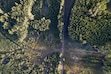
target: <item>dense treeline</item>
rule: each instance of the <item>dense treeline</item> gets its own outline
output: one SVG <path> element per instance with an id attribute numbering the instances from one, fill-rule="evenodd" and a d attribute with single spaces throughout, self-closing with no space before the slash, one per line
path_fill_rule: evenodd
<path id="1" fill-rule="evenodd" d="M 111 60 L 109 59 L 111 59 L 111 55 L 108 53 L 110 53 L 111 47 L 110 49 L 111 39 L 111 12 L 107 9 L 110 8 L 111 8 L 111 7 L 107 6 L 111 3 L 107 3 L 110 1 L 108 0 L 80 0 L 78 1 L 76 0 L 76 2 L 72 9 L 70 20 L 69 31 L 70 36 L 72 39 L 79 40 L 86 44 L 89 43 L 92 45 L 99 47 L 102 50 L 98 50 L 101 51 L 103 53 L 108 54 L 105 58 L 104 63 L 104 68 L 106 71 L 110 73 L 111 66 L 109 65 Z"/>
<path id="2" fill-rule="evenodd" d="M 107 5 L 106 5 L 108 1 L 106 0 L 90 1 L 83 2 L 85 1 L 83 0 L 80 1 L 76 1 L 76 3 L 72 9 L 71 20 L 69 28 L 69 31 L 71 38 L 76 39 L 83 41 L 85 40 L 86 41 L 89 43 L 97 45 L 103 45 L 107 42 L 111 40 L 110 34 L 111 36 L 111 29 L 110 31 L 111 25 L 111 13 L 107 11 Z"/>

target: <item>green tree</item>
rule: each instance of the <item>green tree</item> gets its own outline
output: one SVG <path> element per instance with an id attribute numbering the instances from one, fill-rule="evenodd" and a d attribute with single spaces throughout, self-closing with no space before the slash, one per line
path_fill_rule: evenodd
<path id="1" fill-rule="evenodd" d="M 111 16 L 109 12 L 107 10 L 107 5 L 106 5 L 108 1 L 109 0 L 90 0 L 92 1 L 88 0 L 84 1 L 85 0 L 79 0 L 81 1 L 76 1 L 74 7 L 73 6 L 71 16 L 70 20 L 71 20 L 69 27 L 69 31 L 70 37 L 77 40 L 86 41 L 89 43 L 97 45 L 101 45 L 106 43 L 106 42 L 110 40 L 111 30 L 108 28 L 111 28 L 111 18 L 110 18 Z"/>
<path id="2" fill-rule="evenodd" d="M 111 72 L 111 61 L 110 63 L 111 59 L 111 43 L 109 42 L 108 42 L 103 46 L 101 48 L 103 53 L 107 55 L 103 58 L 103 67 L 104 71 L 106 74 L 110 74 Z"/>
<path id="3" fill-rule="evenodd" d="M 50 20 L 45 20 L 44 18 L 39 20 L 38 19 L 38 23 L 36 20 L 35 22 L 34 16 L 32 13 L 32 8 L 35 2 L 35 0 L 20 0 L 20 3 L 15 3 L 15 7 L 14 5 L 11 9 L 12 10 L 6 13 L 4 13 L 0 16 L 0 20 L 3 25 L 2 27 L 7 30 L 8 30 L 8 33 L 12 35 L 15 34 L 17 35 L 18 39 L 18 41 L 23 42 L 23 40 L 27 37 L 29 25 L 30 25 L 34 24 L 33 27 L 33 28 L 40 29 L 42 31 L 44 31 L 46 27 L 47 30 L 48 28 L 48 24 L 50 24 Z M 34 23 L 32 23 L 31 20 L 33 20 L 34 22 Z M 36 23 L 37 23 L 36 25 L 35 23 Z M 37 25 L 38 24 L 38 26 Z"/>
<path id="4" fill-rule="evenodd" d="M 42 18 L 40 19 L 42 20 L 35 20 L 31 23 L 33 28 L 37 30 L 44 31 L 48 29 L 49 29 L 49 24 L 52 22 L 48 19 L 44 19 L 46 18 L 44 17 Z"/>

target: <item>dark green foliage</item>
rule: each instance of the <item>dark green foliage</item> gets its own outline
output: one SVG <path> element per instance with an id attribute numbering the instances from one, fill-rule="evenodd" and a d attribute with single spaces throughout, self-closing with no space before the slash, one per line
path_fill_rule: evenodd
<path id="1" fill-rule="evenodd" d="M 73 8 L 72 9 L 71 17 L 70 20 L 71 20 L 69 28 L 69 33 L 71 37 L 71 38 L 83 41 L 85 40 L 86 41 L 89 43 L 97 45 L 102 45 L 106 43 L 106 42 L 110 40 L 111 30 L 110 31 L 111 25 L 111 14 L 107 12 L 106 7 L 107 0 L 106 2 L 106 0 L 88 1 L 90 0 L 85 1 L 83 0 L 79 0 L 81 1 L 76 1 L 76 2 Z"/>
<path id="2" fill-rule="evenodd" d="M 33 6 L 32 10 L 32 14 L 34 14 L 34 18 L 37 19 L 39 19 L 43 17 L 41 12 L 42 6 L 42 0 L 36 0 Z"/>
<path id="3" fill-rule="evenodd" d="M 102 50 L 105 55 L 106 53 L 106 55 L 103 59 L 103 65 L 104 63 L 103 67 L 104 71 L 108 74 L 110 74 L 111 72 L 111 43 L 110 42 L 100 48 L 102 49 Z"/>
<path id="4" fill-rule="evenodd" d="M 48 74 L 58 74 L 57 68 L 59 63 L 60 58 L 58 53 L 53 53 L 55 54 L 52 54 L 44 58 L 44 61 L 42 63 L 44 67 L 44 68 Z"/>
<path id="5" fill-rule="evenodd" d="M 31 26 L 35 29 L 37 30 L 44 31 L 48 29 L 49 29 L 49 24 L 52 22 L 50 20 L 45 18 L 45 17 L 41 18 L 40 20 L 36 20 L 32 21 L 31 25 L 32 23 L 32 25 Z"/>
<path id="6" fill-rule="evenodd" d="M 51 21 L 49 28 L 50 28 L 50 32 L 52 32 L 53 33 L 55 37 L 59 39 L 59 31 L 57 25 L 58 27 L 58 15 L 60 7 L 60 0 L 47 0 L 49 5 L 49 13 L 47 17 L 49 17 Z"/>
<path id="7" fill-rule="evenodd" d="M 14 5 L 9 12 L 1 14 L 3 15 L 1 16 L 0 17 L 0 22 L 3 23 L 3 27 L 2 25 L 3 28 L 8 30 L 9 34 L 13 34 L 11 35 L 16 34 L 18 36 L 18 40 L 21 42 L 24 40 L 27 35 L 28 31 L 27 29 L 28 27 L 28 20 L 32 20 L 33 19 L 33 15 L 31 13 L 31 9 L 33 5 L 34 1 L 27 0 L 29 1 L 25 2 L 25 0 L 21 1 L 23 0 L 20 0 L 20 3 L 15 3 L 15 7 Z M 28 4 L 29 7 L 27 7 Z"/>
<path id="8" fill-rule="evenodd" d="M 0 7 L 4 12 L 8 12 L 12 10 L 11 9 L 15 4 L 15 2 L 19 3 L 21 1 L 17 0 L 10 0 L 12 1 L 8 0 L 1 0 L 0 3 Z"/>
<path id="9" fill-rule="evenodd" d="M 51 20 L 51 24 L 50 22 L 49 28 L 50 32 L 54 33 L 55 36 L 57 36 L 59 32 L 57 27 L 58 23 L 58 18 L 57 17 L 59 12 L 60 0 L 47 0 L 48 8 L 48 13 L 45 17 L 42 13 L 43 1 L 41 0 L 37 0 L 34 5 L 32 11 L 32 12 L 35 16 L 35 19 L 41 19 L 42 17 L 49 18 Z"/>
<path id="10" fill-rule="evenodd" d="M 62 8 L 63 4 L 64 3 L 61 3 L 63 0 L 0 0 L 0 11 L 0 74 L 46 74 L 44 73 L 51 74 L 58 74 L 57 67 L 59 63 L 60 60 L 59 53 L 54 53 L 44 57 L 46 58 L 42 58 L 42 51 L 44 55 L 45 54 L 44 50 L 51 49 L 56 49 L 61 48 L 61 44 L 60 40 L 62 36 L 63 18 L 64 13 Z M 103 60 L 104 70 L 109 73 L 111 72 L 111 62 L 110 64 L 111 58 L 111 54 L 110 56 L 111 50 L 111 44 L 106 42 L 111 42 L 111 21 L 110 4 L 109 0 L 76 0 L 72 9 L 70 16 L 70 24 L 68 30 L 69 28 L 69 34 L 72 39 L 79 40 L 85 43 L 87 42 L 93 45 L 99 45 L 99 46 L 103 45 L 102 47 L 103 51 L 102 52 L 107 55 L 106 56 Z M 88 66 L 85 67 L 95 68 L 99 65 L 97 65 L 100 61 L 102 59 L 96 56 L 88 56 L 82 61 L 88 65 Z M 45 7 L 44 2 L 45 1 L 46 5 Z M 52 51 L 54 50 L 49 50 Z"/>
<path id="11" fill-rule="evenodd" d="M 31 74 L 29 73 L 36 74 L 42 74 L 44 69 L 44 66 L 42 65 L 37 65 L 31 62 L 32 60 L 29 59 L 33 57 L 20 52 L 22 52 L 23 51 L 18 52 L 17 48 L 20 47 L 24 48 L 33 49 L 25 44 L 27 43 L 23 43 L 27 41 L 23 40 L 27 37 L 27 38 L 31 38 L 29 37 L 26 36 L 31 33 L 29 31 L 33 32 L 34 33 L 39 32 L 41 33 L 42 36 L 39 36 L 42 38 L 38 38 L 43 42 L 47 39 L 46 32 L 42 32 L 40 31 L 44 31 L 48 29 L 49 29 L 50 19 L 47 19 L 47 17 L 43 17 L 40 11 L 40 19 L 37 13 L 31 14 L 32 9 L 32 5 L 34 10 L 34 8 L 39 8 L 39 4 L 38 6 L 33 6 L 34 2 L 34 0 L 20 0 L 20 2 L 18 3 L 14 3 L 15 5 L 9 8 L 11 9 L 8 11 L 7 12 L 2 9 L 1 8 L 0 17 L 0 48 L 1 52 L 7 50 L 5 54 L 7 55 L 1 54 L 0 55 L 0 73 L 7 74 Z M 34 41 L 35 39 L 37 40 L 35 35 Z M 39 9 L 37 9 L 37 11 L 38 13 Z M 38 17 L 34 17 L 34 15 L 37 16 Z M 20 43 L 21 41 L 20 45 L 19 47 L 19 41 Z M 26 63 L 30 63 L 30 65 L 28 64 Z M 15 51 L 13 52 L 14 51 L 12 50 L 17 50 Z M 53 61 L 56 61 L 56 57 L 55 60 Z M 38 1 L 39 0 L 35 1 L 38 2 Z M 41 4 L 41 3 L 42 2 L 38 3 Z M 49 62 L 51 62 L 50 59 Z M 54 67 L 53 71 L 55 69 Z M 48 42 L 47 40 L 47 42 L 46 45 Z M 8 52 L 9 51 L 10 51 L 12 52 Z M 35 56 L 37 56 L 36 54 Z M 34 58 L 33 60 L 35 60 Z M 37 60 L 39 60 L 38 58 Z M 22 47 L 23 46 L 25 47 Z"/>
<path id="12" fill-rule="evenodd" d="M 110 11 L 111 13 L 111 0 L 107 3 L 107 7 L 108 11 Z"/>
<path id="13" fill-rule="evenodd" d="M 53 74 L 58 74 L 57 68 L 59 61 L 60 57 L 59 59 L 59 54 L 57 53 L 52 54 L 47 56 L 44 58 L 43 59 L 42 63 L 40 64 L 35 64 L 31 62 L 33 60 L 30 60 L 30 56 L 27 56 L 23 50 L 16 50 L 18 51 L 14 52 L 13 51 L 9 53 L 8 51 L 6 54 L 7 55 L 1 54 L 0 55 L 0 73 L 7 74 L 11 74 L 9 73 L 14 74 L 18 74 L 16 73 L 21 74 L 25 74 L 23 73 L 28 74 L 40 74 L 44 73 Z"/>
<path id="14" fill-rule="evenodd" d="M 11 39 L 7 37 L 11 35 L 6 35 L 5 33 L 6 36 L 3 35 L 3 33 L 0 33 L 0 51 L 11 50 L 13 50 L 19 47 L 19 46 L 15 44 L 16 42 L 15 43 L 10 40 Z M 11 38 L 14 39 L 14 37 Z"/>
<path id="15" fill-rule="evenodd" d="M 5 36 L 9 38 L 5 38 L 11 40 L 13 43 L 13 41 L 17 43 L 17 44 L 21 42 L 25 42 L 24 38 L 29 38 L 26 36 L 30 36 L 27 34 L 31 34 L 29 32 L 31 31 L 32 32 L 36 30 L 36 32 L 40 32 L 40 34 L 42 35 L 38 38 L 41 39 L 43 41 L 48 38 L 49 34 L 47 33 L 52 33 L 50 34 L 54 36 L 52 37 L 56 37 L 52 40 L 57 39 L 55 40 L 59 41 L 59 35 L 58 37 L 59 31 L 57 29 L 57 16 L 59 9 L 59 2 L 57 1 L 47 1 L 48 3 L 48 8 L 50 11 L 51 12 L 47 14 L 53 14 L 51 15 L 43 16 L 41 11 L 42 9 L 42 4 L 43 6 L 42 0 L 36 0 L 38 1 L 30 0 L 32 1 L 28 0 L 28 1 L 23 0 L 18 1 L 20 2 L 15 2 L 14 4 L 9 11 L 5 12 L 2 8 L 1 10 L 0 21 L 1 26 L 0 27 L 1 33 Z M 53 3 L 57 3 L 55 4 L 56 6 L 53 5 Z M 53 10 L 56 11 L 58 12 L 53 12 Z M 40 31 L 44 31 L 45 32 L 42 32 Z M 48 30 L 49 29 L 49 31 L 45 31 Z M 49 25 L 50 23 L 50 27 Z M 54 42 L 53 40 L 52 42 Z M 21 43 L 20 45 L 22 45 Z M 52 17 L 53 16 L 55 17 Z"/>
<path id="16" fill-rule="evenodd" d="M 29 1 L 31 0 L 26 1 L 24 0 L 20 0 L 20 3 L 16 3 L 15 1 L 15 6 L 13 6 L 9 12 L 5 13 L 3 13 L 4 11 L 2 13 L 0 17 L 0 21 L 3 25 L 0 27 L 4 27 L 2 28 L 8 31 L 8 34 L 12 35 L 16 34 L 14 35 L 17 35 L 18 39 L 17 38 L 18 42 L 23 42 L 23 40 L 27 37 L 28 33 L 29 24 L 30 25 L 32 25 L 34 29 L 41 30 L 39 31 L 43 31 L 47 30 L 50 23 L 50 20 L 49 19 L 47 20 L 43 18 L 37 20 L 36 18 L 35 20 L 36 16 L 34 19 L 34 15 L 32 13 L 32 6 L 33 8 L 34 9 L 40 7 L 40 5 L 36 6 L 33 6 L 35 2 L 34 0 Z M 39 1 L 40 3 L 38 4 L 41 4 L 41 1 Z M 38 9 L 37 9 L 38 11 L 40 10 Z M 30 21 L 33 20 L 35 21 Z M 37 0 L 36 2 L 38 2 Z M 38 15 L 37 17 L 39 17 Z"/>
<path id="17" fill-rule="evenodd" d="M 43 41 L 40 41 L 44 43 L 45 42 L 47 46 L 51 45 L 51 47 L 54 45 L 58 45 L 60 43 L 59 36 L 59 31 L 57 25 L 58 27 L 58 18 L 57 17 L 59 12 L 60 0 L 46 0 L 46 2 L 48 6 L 47 11 L 49 12 L 45 15 L 43 14 L 44 10 L 43 12 L 43 1 L 45 0 L 41 1 L 43 0 L 37 0 L 34 5 L 32 11 L 32 13 L 36 16 L 34 16 L 36 20 L 32 21 L 32 27 L 36 27 L 35 28 L 40 34 L 38 35 L 40 35 L 39 39 Z M 42 21 L 42 19 L 44 19 L 45 17 L 45 21 Z M 42 23 L 38 24 L 40 23 L 36 23 L 40 21 Z M 44 30 L 44 32 L 40 32 L 43 31 Z"/>

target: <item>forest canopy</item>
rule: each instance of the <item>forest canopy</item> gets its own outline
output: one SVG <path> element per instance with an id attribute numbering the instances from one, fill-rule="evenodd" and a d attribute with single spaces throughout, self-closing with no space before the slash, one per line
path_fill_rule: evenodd
<path id="1" fill-rule="evenodd" d="M 108 0 L 94 0 L 88 1 L 90 0 L 83 1 L 85 0 L 79 0 L 81 1 L 76 1 L 76 3 L 72 9 L 70 20 L 71 21 L 69 27 L 69 33 L 71 37 L 71 38 L 76 39 L 83 41 L 87 41 L 89 43 L 97 45 L 103 45 L 111 40 L 111 28 L 110 30 L 111 26 L 111 11 L 110 13 L 107 9 L 107 6 Z"/>
<path id="2" fill-rule="evenodd" d="M 60 74 L 59 70 L 58 70 L 62 63 L 64 63 L 64 67 L 66 74 L 77 74 L 77 72 L 80 74 L 89 74 L 89 73 L 93 74 L 97 73 L 96 69 L 106 74 L 111 74 L 111 20 L 111 0 L 0 0 L 0 74 L 25 74 L 23 73 L 30 74 Z M 66 34 L 68 34 L 68 38 L 64 38 Z M 62 60 L 64 62 L 61 62 L 61 58 Z M 64 52 L 64 57 L 63 54 L 63 50 Z M 78 66 L 81 65 L 83 66 Z"/>

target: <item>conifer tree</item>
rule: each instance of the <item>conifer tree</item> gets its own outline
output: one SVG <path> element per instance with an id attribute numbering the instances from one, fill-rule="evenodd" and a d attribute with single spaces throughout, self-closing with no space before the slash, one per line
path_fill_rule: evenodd
<path id="1" fill-rule="evenodd" d="M 74 7 L 73 6 L 71 16 L 70 20 L 71 20 L 69 27 L 69 33 L 71 38 L 78 40 L 87 41 L 89 43 L 93 44 L 102 45 L 106 42 L 108 41 L 106 40 L 110 40 L 111 30 L 108 28 L 111 28 L 111 16 L 109 12 L 107 10 L 107 4 L 108 0 L 98 0 L 94 1 L 96 0 L 92 1 L 86 0 L 87 1 L 81 0 L 80 1 L 76 1 Z"/>

